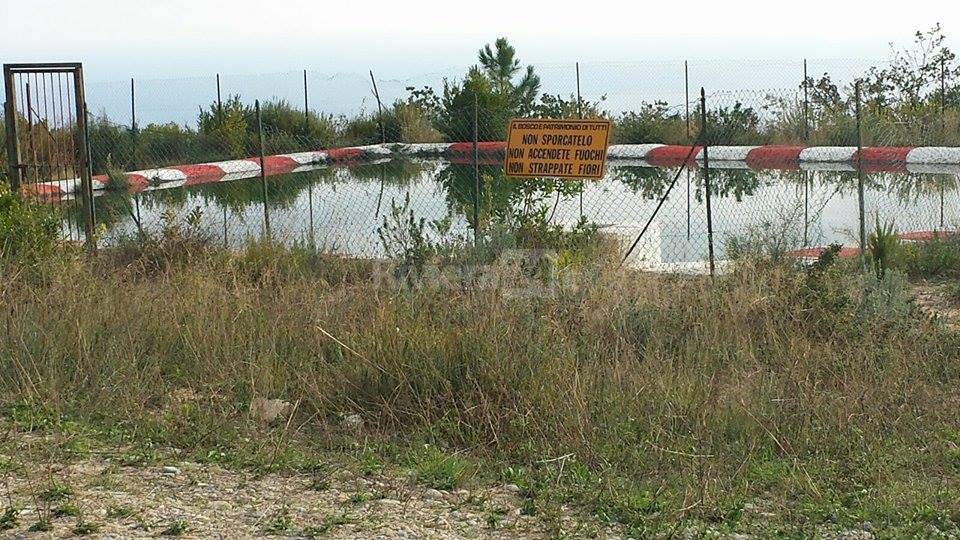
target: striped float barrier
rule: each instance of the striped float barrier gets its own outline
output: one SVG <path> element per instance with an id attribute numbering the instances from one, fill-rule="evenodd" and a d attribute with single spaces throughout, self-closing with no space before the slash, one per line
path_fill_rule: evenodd
<path id="1" fill-rule="evenodd" d="M 708 149 L 708 156 L 711 161 L 715 160 L 722 161 L 736 161 L 743 162 L 747 161 L 747 157 L 750 152 L 759 147 L 753 146 L 710 146 Z M 703 152 L 698 152 L 697 160 L 703 162 Z"/>
<path id="2" fill-rule="evenodd" d="M 299 165 L 315 165 L 325 163 L 328 158 L 326 152 L 320 151 L 310 151 L 308 152 L 302 152 L 286 154 L 281 154 L 280 157 L 285 157 L 293 160 Z"/>
<path id="3" fill-rule="evenodd" d="M 404 155 L 425 156 L 441 156 L 446 152 L 452 143 L 397 143 L 392 145 L 393 151 L 398 154 Z"/>
<path id="4" fill-rule="evenodd" d="M 251 177 L 260 174 L 260 157 L 250 157 L 245 159 L 195 164 L 190 164 L 148 169 L 125 173 L 132 192 L 143 191 L 149 187 L 163 184 L 184 185 L 193 185 Z M 392 154 L 390 150 L 382 145 L 340 148 L 323 151 L 313 151 L 267 156 L 263 158 L 265 173 L 269 176 L 291 173 L 302 167 L 333 162 L 349 161 Z M 47 197 L 56 197 L 78 193 L 80 189 L 80 179 L 65 180 L 39 183 L 24 186 L 24 191 Z M 92 187 L 94 191 L 107 189 L 109 182 L 107 175 L 97 175 L 92 178 Z"/>
<path id="5" fill-rule="evenodd" d="M 799 169 L 799 157 L 805 147 L 781 145 L 769 145 L 754 148 L 747 153 L 746 161 L 750 168 L 758 170 L 770 169 L 791 170 Z"/>
<path id="6" fill-rule="evenodd" d="M 901 147 L 865 147 L 860 151 L 854 153 L 853 160 L 854 166 L 860 163 L 864 172 L 906 172 L 906 159 L 908 154 L 913 148 Z"/>
<path id="7" fill-rule="evenodd" d="M 695 163 L 696 158 L 702 150 L 702 146 L 695 146 L 665 145 L 650 149 L 647 153 L 645 159 L 652 165 L 660 167 L 673 167 L 681 165 L 685 162 Z"/>
<path id="8" fill-rule="evenodd" d="M 709 149 L 709 157 L 719 168 L 792 169 L 835 171 L 854 171 L 855 160 L 860 159 L 866 172 L 904 172 L 960 174 L 960 147 L 866 147 L 859 155 L 855 147 L 809 147 L 768 145 L 764 146 L 714 146 Z M 443 155 L 457 159 L 473 155 L 474 142 L 430 143 L 375 145 L 283 154 L 264 157 L 265 174 L 273 176 L 293 172 L 318 165 L 389 157 L 393 155 Z M 240 160 L 172 166 L 125 173 L 132 191 L 138 191 L 161 184 L 190 185 L 249 177 L 259 174 L 260 157 L 253 157 Z M 654 143 L 613 145 L 608 147 L 608 157 L 613 160 L 642 160 L 654 167 L 677 167 L 689 158 L 691 166 L 703 158 L 703 148 L 680 145 L 665 145 Z M 80 179 L 69 179 L 28 185 L 22 188 L 24 192 L 43 197 L 56 197 L 80 192 Z M 499 156 L 505 152 L 505 143 L 501 141 L 477 142 L 477 152 L 485 156 Z M 105 174 L 93 178 L 93 190 L 104 190 L 110 182 Z M 498 160 L 485 158 L 484 163 L 494 164 Z"/>
<path id="9" fill-rule="evenodd" d="M 506 147 L 506 143 L 502 141 L 484 141 L 476 143 L 476 149 L 478 154 L 500 154 L 505 153 Z M 474 142 L 458 142 L 450 144 L 447 148 L 446 153 L 451 155 L 473 153 L 474 151 Z"/>
<path id="10" fill-rule="evenodd" d="M 854 155 L 856 152 L 856 147 L 811 147 L 805 148 L 799 153 L 798 160 L 802 162 L 831 163 L 852 163 Z"/>
<path id="11" fill-rule="evenodd" d="M 907 154 L 906 161 L 909 164 L 960 164 L 960 148 L 954 147 L 919 147 L 911 149 Z"/>
<path id="12" fill-rule="evenodd" d="M 608 146 L 607 153 L 608 159 L 645 159 L 651 150 L 665 146 L 662 144 L 651 143 L 649 144 L 620 144 Z"/>

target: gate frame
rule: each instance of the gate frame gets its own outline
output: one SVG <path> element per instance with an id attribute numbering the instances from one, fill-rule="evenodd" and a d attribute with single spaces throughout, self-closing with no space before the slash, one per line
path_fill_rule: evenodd
<path id="1" fill-rule="evenodd" d="M 74 135 L 76 152 L 76 167 L 81 183 L 81 196 L 84 209 L 85 235 L 88 246 L 94 246 L 94 227 L 95 215 L 88 142 L 87 109 L 85 98 L 82 62 L 57 62 L 55 63 L 13 63 L 3 64 L 3 72 L 5 96 L 4 111 L 10 186 L 14 193 L 19 193 L 21 189 L 23 165 L 21 156 L 17 126 L 16 87 L 14 83 L 14 74 L 31 74 L 64 73 L 73 75 L 76 124 Z"/>

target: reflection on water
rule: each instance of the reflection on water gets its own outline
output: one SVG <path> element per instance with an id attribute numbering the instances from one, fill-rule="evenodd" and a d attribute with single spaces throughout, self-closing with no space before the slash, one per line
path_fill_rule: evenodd
<path id="1" fill-rule="evenodd" d="M 134 195 L 109 195 L 96 198 L 98 222 L 107 230 L 101 241 L 108 244 L 141 228 L 146 231 L 159 231 L 164 214 L 185 215 L 199 207 L 205 232 L 227 246 L 241 246 L 248 238 L 263 235 L 265 218 L 269 216 L 271 234 L 278 239 L 307 242 L 342 253 L 375 257 L 382 253 L 377 232 L 392 204 L 401 205 L 408 194 L 415 216 L 430 221 L 449 218 L 453 233 L 466 234 L 511 211 L 544 208 L 555 223 L 572 224 L 582 216 L 611 232 L 632 238 L 646 222 L 675 178 L 677 170 L 611 163 L 603 181 L 519 180 L 505 178 L 500 165 L 455 164 L 443 161 L 397 159 L 267 178 L 266 203 L 259 178 L 148 191 Z M 857 217 L 857 176 L 855 172 L 757 171 L 746 169 L 711 169 L 711 196 L 718 257 L 722 258 L 726 239 L 765 224 L 784 225 L 795 247 L 823 245 L 833 242 L 856 245 Z M 864 175 L 868 226 L 878 214 L 882 220 L 893 220 L 898 231 L 934 230 L 959 226 L 957 178 L 953 175 L 878 173 Z M 672 263 L 703 260 L 707 255 L 704 180 L 702 170 L 684 170 L 638 249 L 645 261 Z M 82 225 L 78 211 L 64 219 Z"/>

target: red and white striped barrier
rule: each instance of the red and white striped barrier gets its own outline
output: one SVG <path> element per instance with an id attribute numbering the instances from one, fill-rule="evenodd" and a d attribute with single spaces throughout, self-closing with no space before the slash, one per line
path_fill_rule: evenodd
<path id="1" fill-rule="evenodd" d="M 903 172 L 960 174 L 960 147 L 865 147 L 859 154 L 856 147 L 812 147 L 777 145 L 761 146 L 709 146 L 708 153 L 711 163 L 720 168 L 748 168 L 758 170 L 854 170 L 857 162 L 868 172 Z M 472 158 L 475 151 L 490 163 L 497 163 L 497 156 L 505 152 L 505 143 L 501 141 L 480 142 L 393 144 L 340 148 L 268 156 L 263 159 L 264 173 L 269 176 L 296 172 L 300 169 L 348 161 L 375 159 L 393 156 L 444 156 L 454 161 Z M 260 157 L 236 160 L 164 167 L 124 173 L 131 190 L 137 191 L 160 185 L 172 187 L 247 178 L 260 174 Z M 687 161 L 691 164 L 704 161 L 704 148 L 699 146 L 650 144 L 610 145 L 607 156 L 612 160 L 634 159 L 653 166 L 676 167 Z M 36 195 L 55 197 L 80 192 L 79 178 L 33 184 L 26 188 Z M 108 175 L 98 175 L 93 178 L 93 190 L 103 190 L 109 187 Z"/>

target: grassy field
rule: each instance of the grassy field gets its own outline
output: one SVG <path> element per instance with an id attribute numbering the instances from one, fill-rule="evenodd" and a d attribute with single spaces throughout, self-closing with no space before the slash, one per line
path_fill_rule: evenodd
<path id="1" fill-rule="evenodd" d="M 715 279 L 640 274 L 619 268 L 612 259 L 575 262 L 550 272 L 498 267 L 495 279 L 404 282 L 385 278 L 384 270 L 370 262 L 345 260 L 304 249 L 252 244 L 241 253 L 226 253 L 179 236 L 89 256 L 68 248 L 45 249 L 36 257 L 3 257 L 0 287 L 0 394 L 8 433 L 57 434 L 62 459 L 81 459 L 103 444 L 116 448 L 131 462 L 149 462 L 173 451 L 181 459 L 267 474 L 349 468 L 359 476 L 408 471 L 419 485 L 438 489 L 509 484 L 518 486 L 525 515 L 537 516 L 549 536 L 582 536 L 563 527 L 559 514 L 574 510 L 598 527 L 621 526 L 633 536 L 742 532 L 762 536 L 822 537 L 828 531 L 866 528 L 882 538 L 959 532 L 960 510 L 960 337 L 953 327 L 915 307 L 905 280 L 954 275 L 959 247 L 951 241 L 904 249 L 881 281 L 844 261 L 803 266 L 744 258 L 731 274 Z M 30 457 L 13 451 L 8 435 L 2 465 L 10 472 Z M 261 422 L 264 403 L 277 403 L 276 419 Z"/>

